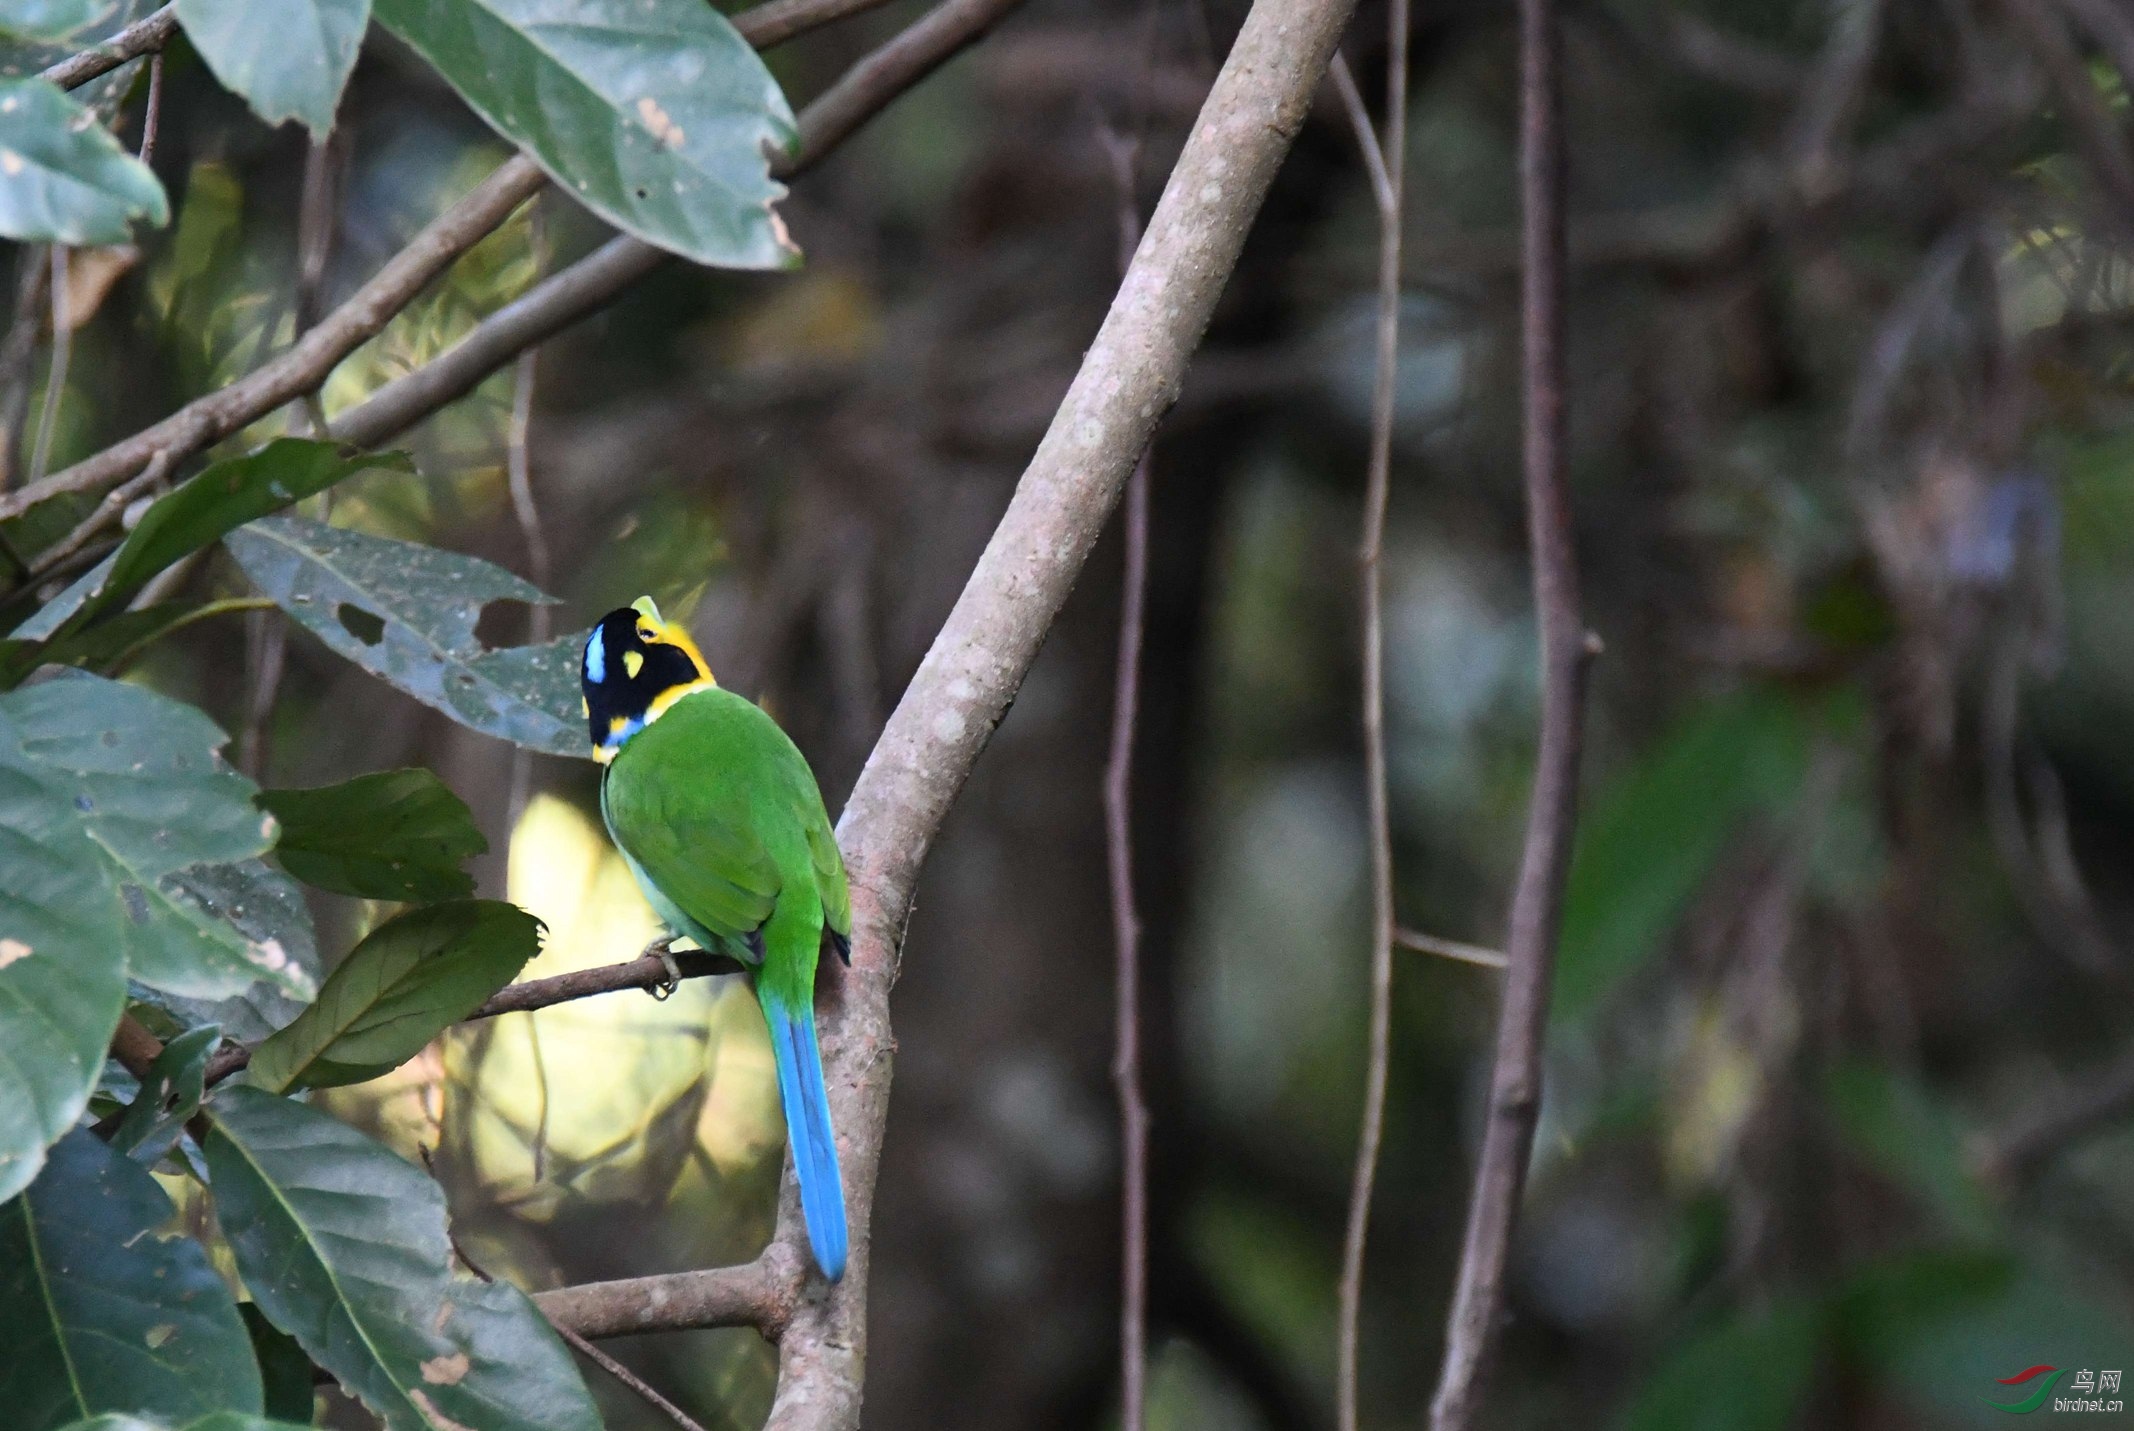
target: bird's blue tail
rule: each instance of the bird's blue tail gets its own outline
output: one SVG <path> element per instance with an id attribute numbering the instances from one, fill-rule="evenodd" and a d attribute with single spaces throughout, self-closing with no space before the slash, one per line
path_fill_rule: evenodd
<path id="1" fill-rule="evenodd" d="M 804 1003 L 793 1009 L 774 996 L 762 1000 L 777 1067 L 779 1085 L 811 1248 L 818 1265 L 829 1280 L 836 1281 L 844 1274 L 848 1251 L 848 1232 L 842 1184 L 817 1042 L 812 1007 Z"/>

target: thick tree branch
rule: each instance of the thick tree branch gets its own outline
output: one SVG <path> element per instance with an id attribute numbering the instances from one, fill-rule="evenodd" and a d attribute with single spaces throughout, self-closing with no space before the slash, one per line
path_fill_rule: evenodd
<path id="1" fill-rule="evenodd" d="M 1541 730 L 1524 847 L 1508 922 L 1507 963 L 1486 1126 L 1448 1327 L 1444 1363 L 1432 1410 L 1432 1431 L 1463 1431 L 1472 1424 L 1497 1340 L 1505 1297 L 1504 1279 L 1541 1097 L 1542 1045 L 1563 890 L 1576 814 L 1584 677 L 1590 652 L 1581 617 L 1565 458 L 1565 233 L 1560 30 L 1552 0 L 1520 0 L 1524 458 L 1534 595 L 1541 641 Z"/>
<path id="2" fill-rule="evenodd" d="M 1351 7 L 1350 0 L 1256 0 L 1194 126 L 1114 302 L 975 571 L 891 717 L 847 804 L 839 830 L 851 877 L 855 933 L 852 965 L 826 1002 L 819 1024 L 854 1236 L 845 1279 L 800 1306 L 780 1339 L 780 1386 L 768 1423 L 770 1431 L 850 1431 L 859 1424 L 866 1360 L 865 1304 L 871 1260 L 871 1212 L 887 1114 L 893 1044 L 887 1011 L 913 889 L 931 841 L 1032 662 L 1160 416 L 1171 404 L 1275 172 L 1302 123 Z M 789 1178 L 777 1236 L 790 1244 L 802 1234 Z"/>
<path id="3" fill-rule="evenodd" d="M 545 280 L 482 321 L 458 343 L 413 372 L 387 384 L 333 423 L 335 439 L 362 448 L 385 442 L 473 389 L 521 352 L 600 310 L 672 256 L 634 238 L 620 237 Z M 773 165 L 774 175 L 789 180 L 809 170 L 866 121 L 978 39 L 1022 2 L 1018 0 L 947 0 L 857 64 L 798 116 L 799 140 L 793 152 Z M 743 13 L 742 21 L 774 7 Z"/>

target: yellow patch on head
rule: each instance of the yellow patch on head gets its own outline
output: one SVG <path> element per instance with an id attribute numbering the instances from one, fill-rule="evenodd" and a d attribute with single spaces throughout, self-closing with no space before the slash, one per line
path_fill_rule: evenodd
<path id="1" fill-rule="evenodd" d="M 627 676 L 633 679 L 638 676 L 644 664 L 644 658 L 641 652 L 634 650 L 624 652 L 623 663 Z"/>

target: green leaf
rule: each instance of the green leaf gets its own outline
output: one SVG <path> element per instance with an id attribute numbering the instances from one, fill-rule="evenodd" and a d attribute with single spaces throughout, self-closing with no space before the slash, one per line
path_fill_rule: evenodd
<path id="1" fill-rule="evenodd" d="M 263 791 L 259 801 L 283 826 L 276 856 L 289 872 L 310 885 L 348 895 L 393 901 L 430 901 L 471 896 L 475 881 L 459 868 L 463 861 L 488 849 L 467 805 L 428 770 L 404 769 L 361 776 L 337 785 L 315 789 Z"/>
<path id="2" fill-rule="evenodd" d="M 177 15 L 204 62 L 226 88 L 243 97 L 261 119 L 271 126 L 292 118 L 302 121 L 316 139 L 324 139 L 332 130 L 338 102 L 356 59 L 369 18 L 370 0 L 277 0 L 270 16 L 253 0 L 176 0 Z"/>
<path id="3" fill-rule="evenodd" d="M 221 1224 L 259 1309 L 395 1431 L 599 1431 L 599 1417 L 565 1347 L 525 1295 L 506 1283 L 484 1283 L 451 1274 L 443 1193 L 429 1177 L 354 1129 L 295 1101 L 243 1086 L 221 1090 L 209 1106 L 214 1125 L 206 1145 Z"/>
<path id="4" fill-rule="evenodd" d="M 196 1112 L 203 1096 L 207 1063 L 222 1038 L 219 1026 L 210 1024 L 186 1030 L 165 1045 L 111 1137 L 109 1147 L 152 1167 L 175 1141 L 186 1120 Z"/>
<path id="5" fill-rule="evenodd" d="M 25 40 L 47 42 L 64 40 L 109 17 L 121 8 L 116 0 L 10 0 L 0 11 L 0 32 Z"/>
<path id="6" fill-rule="evenodd" d="M 253 1302 L 245 1302 L 239 1306 L 261 1373 L 266 1415 L 307 1426 L 312 1422 L 315 1404 L 312 1361 L 295 1339 L 274 1326 Z"/>
<path id="7" fill-rule="evenodd" d="M 374 930 L 331 972 L 316 1001 L 291 1024 L 256 1048 L 250 1066 L 250 1081 L 269 1091 L 348 1084 L 380 1076 L 418 1053 L 439 1031 L 464 1018 L 512 979 L 539 950 L 542 925 L 531 915 L 505 902 L 465 900 L 429 906 L 403 914 Z"/>
<path id="8" fill-rule="evenodd" d="M 268 977 L 309 996 L 310 980 L 282 947 L 255 940 L 207 907 L 196 866 L 247 859 L 270 844 L 273 823 L 252 804 L 255 786 L 219 762 L 223 734 L 195 709 L 141 689 L 77 673 L 0 696 L 0 895 L 0 1092 L 0 1199 L 13 1194 L 35 1177 L 43 1148 L 73 1126 L 97 1080 L 125 998 L 127 974 L 157 987 L 206 996 L 226 996 Z"/>
<path id="9" fill-rule="evenodd" d="M 585 755 L 587 747 L 574 691 L 564 710 L 552 707 L 557 694 L 551 684 L 522 685 L 533 669 L 524 655 L 483 649 L 474 632 L 482 607 L 496 599 L 540 604 L 550 600 L 541 591 L 491 563 L 421 545 L 376 537 L 294 517 L 260 520 L 228 535 L 225 545 L 256 587 L 339 653 L 422 702 L 485 734 L 548 753 Z"/>
<path id="10" fill-rule="evenodd" d="M 308 907 L 300 887 L 287 875 L 257 859 L 230 864 L 195 867 L 180 876 L 191 898 L 219 910 L 239 934 L 256 946 L 280 950 L 296 977 L 282 985 L 258 983 L 236 995 L 218 998 L 189 998 L 139 986 L 132 990 L 133 996 L 169 1012 L 182 1027 L 216 1022 L 228 1038 L 253 1045 L 297 1017 L 316 989 L 319 963 Z M 287 989 L 294 986 L 303 997 L 293 999 Z"/>
<path id="11" fill-rule="evenodd" d="M 234 1301 L 198 1244 L 186 1238 L 156 1235 L 174 1216 L 172 1204 L 145 1169 L 82 1129 L 55 1144 L 44 1172 L 26 1192 L 0 1209 L 0 1374 L 0 1398 L 12 1429 L 40 1431 L 115 1408 L 184 1420 L 221 1409 L 259 1410 L 263 1403 L 258 1371 Z"/>
<path id="12" fill-rule="evenodd" d="M 148 646 L 192 624 L 218 616 L 247 612 L 271 605 L 256 598 L 224 598 L 206 601 L 174 600 L 113 614 L 76 634 L 45 643 L 28 642 L 0 644 L 24 646 L 28 661 L 21 667 L 21 675 L 39 665 L 73 665 L 102 674 L 115 674 L 125 668 Z"/>
<path id="13" fill-rule="evenodd" d="M 1961 1122 L 1923 1083 L 1877 1065 L 1853 1060 L 1831 1068 L 1825 1080 L 1826 1095 L 1837 1122 L 1855 1156 L 1916 1197 L 1923 1206 L 1940 1213 L 1954 1230 L 1977 1239 L 1991 1238 L 2000 1228 L 1992 1203 L 1972 1173 Z"/>
<path id="14" fill-rule="evenodd" d="M 1554 984 L 1552 1019 L 1571 1023 L 1591 1012 L 1608 993 L 1656 954 L 1745 817 L 1781 806 L 1798 791 L 1806 770 L 1812 727 L 1792 698 L 1781 692 L 1757 689 L 1698 708 L 1661 737 L 1649 757 L 1604 790 L 1580 824 L 1566 891 L 1560 953 Z"/>
<path id="15" fill-rule="evenodd" d="M 1698 1331 L 1663 1360 L 1639 1390 L 1624 1423 L 1626 1431 L 1785 1431 L 1793 1425 L 1813 1380 L 1823 1349 L 1827 1317 L 1819 1306 L 1796 1298 L 1781 1298 L 1769 1307 L 1728 1317 Z"/>
<path id="16" fill-rule="evenodd" d="M 46 80 L 29 78 L 0 81 L 0 237 L 74 245 L 126 243 L 134 220 L 143 219 L 158 228 L 168 222 L 168 203 L 153 172 L 124 150 L 94 116 Z"/>
<path id="17" fill-rule="evenodd" d="M 249 454 L 215 463 L 152 503 L 117 552 L 63 591 L 13 634 L 18 638 L 45 638 L 73 630 L 139 589 L 160 572 L 244 524 L 279 511 L 360 472 L 377 469 L 412 472 L 412 462 L 401 452 L 344 459 L 334 444 L 282 437 Z"/>
<path id="18" fill-rule="evenodd" d="M 630 4 L 585 5 L 566 0 L 375 0 L 378 21 L 423 55 L 492 127 L 532 153 L 566 191 L 621 229 L 697 262 L 725 268 L 789 267 L 799 256 L 771 208 L 785 192 L 770 176 L 766 149 L 788 149 L 796 136 L 790 108 L 760 57 L 721 15 L 700 0 L 631 0 Z"/>

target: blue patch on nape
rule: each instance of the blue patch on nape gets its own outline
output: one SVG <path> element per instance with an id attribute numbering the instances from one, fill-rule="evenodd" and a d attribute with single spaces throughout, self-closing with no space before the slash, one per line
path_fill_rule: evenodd
<path id="1" fill-rule="evenodd" d="M 647 722 L 641 717 L 632 717 L 618 727 L 612 729 L 602 742 L 602 748 L 611 751 L 619 750 L 626 741 L 644 728 Z"/>
<path id="2" fill-rule="evenodd" d="M 584 655 L 584 674 L 587 681 L 595 685 L 605 682 L 604 632 L 596 626 L 587 639 Z"/>

